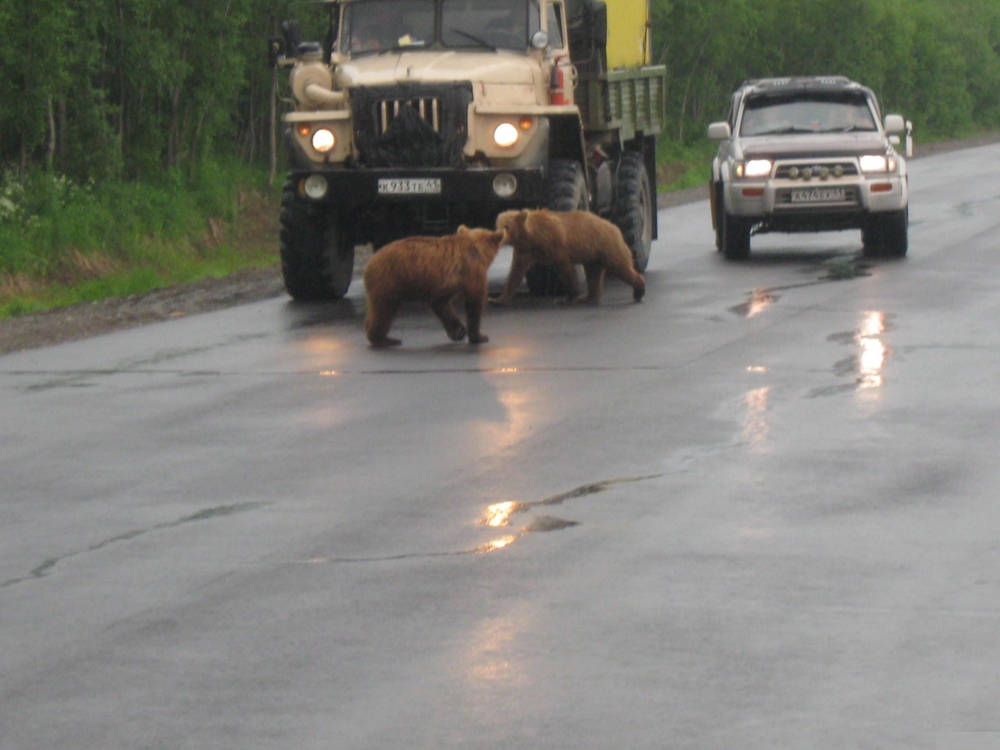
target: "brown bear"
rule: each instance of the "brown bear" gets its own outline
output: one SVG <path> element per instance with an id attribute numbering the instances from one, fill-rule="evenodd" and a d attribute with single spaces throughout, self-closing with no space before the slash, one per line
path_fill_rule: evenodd
<path id="1" fill-rule="evenodd" d="M 440 237 L 415 236 L 392 242 L 376 252 L 367 265 L 363 277 L 367 296 L 366 335 L 373 346 L 395 346 L 402 342 L 386 336 L 402 303 L 410 301 L 429 303 L 452 340 L 460 341 L 468 334 L 469 344 L 483 343 L 489 340 L 479 329 L 487 293 L 487 270 L 506 239 L 506 232 L 460 226 L 456 234 Z M 453 299 L 463 296 L 468 328 L 460 320 L 453 306 Z"/>
<path id="2" fill-rule="evenodd" d="M 534 263 L 547 262 L 555 266 L 567 290 L 567 304 L 577 301 L 579 290 L 574 264 L 584 265 L 588 293 L 585 301 L 593 305 L 600 302 L 605 271 L 633 286 L 633 300 L 640 301 L 645 293 L 645 278 L 634 269 L 632 254 L 617 226 L 594 214 L 583 211 L 554 212 L 543 210 L 512 210 L 501 213 L 496 220 L 496 229 L 507 231 L 508 239 L 514 250 L 510 272 L 501 295 L 491 301 L 497 304 L 506 304 L 511 300 L 524 278 L 526 272 Z"/>

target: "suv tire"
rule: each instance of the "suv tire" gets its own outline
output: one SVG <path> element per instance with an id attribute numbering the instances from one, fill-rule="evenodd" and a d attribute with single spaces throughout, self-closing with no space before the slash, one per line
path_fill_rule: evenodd
<path id="1" fill-rule="evenodd" d="M 722 250 L 727 260 L 747 260 L 750 255 L 750 237 L 753 221 L 747 218 L 731 215 L 723 209 L 721 239 Z"/>
<path id="2" fill-rule="evenodd" d="M 559 159 L 554 159 L 550 161 L 546 192 L 549 197 L 547 209 L 554 211 L 585 211 L 589 209 L 589 200 L 583 166 L 578 161 Z M 537 296 L 555 296 L 565 294 L 566 290 L 555 267 L 547 263 L 537 263 L 528 269 L 525 278 L 530 294 Z"/>
<path id="3" fill-rule="evenodd" d="M 653 202 L 648 174 L 642 152 L 628 151 L 623 154 L 618 170 L 614 214 L 614 222 L 620 229 L 627 245 L 632 251 L 634 268 L 640 273 L 644 271 L 648 263 L 653 230 Z"/>
<path id="4" fill-rule="evenodd" d="M 873 214 L 869 218 L 868 223 L 862 233 L 865 256 L 870 257 L 900 258 L 906 256 L 908 249 L 908 209 L 897 211 Z"/>
<path id="5" fill-rule="evenodd" d="M 354 261 L 354 242 L 336 212 L 325 206 L 306 200 L 299 195 L 295 180 L 290 177 L 285 183 L 282 192 L 280 222 L 280 252 L 282 272 L 286 289 L 290 296 L 297 301 L 340 300 L 346 293 L 352 280 Z"/>

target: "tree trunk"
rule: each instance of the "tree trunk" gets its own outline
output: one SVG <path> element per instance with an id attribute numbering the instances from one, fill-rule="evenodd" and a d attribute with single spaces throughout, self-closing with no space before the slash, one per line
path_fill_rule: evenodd
<path id="1" fill-rule="evenodd" d="M 277 167 L 277 108 L 278 86 L 278 70 L 276 66 L 272 72 L 271 94 L 270 99 L 269 130 L 269 186 L 273 186 L 275 180 Z"/>

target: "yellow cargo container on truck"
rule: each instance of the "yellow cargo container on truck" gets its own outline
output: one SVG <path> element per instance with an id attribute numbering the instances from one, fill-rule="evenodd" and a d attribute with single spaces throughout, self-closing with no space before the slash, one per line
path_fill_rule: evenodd
<path id="1" fill-rule="evenodd" d="M 666 68 L 651 65 L 648 0 L 334 0 L 326 4 L 328 17 L 323 41 L 302 41 L 297 21 L 283 23 L 284 38 L 272 40 L 272 63 L 291 67 L 290 86 L 296 106 L 283 117 L 292 168 L 283 191 L 281 217 L 281 257 L 286 289 L 296 299 L 335 299 L 344 295 L 351 280 L 355 245 L 370 243 L 376 248 L 402 235 L 451 233 L 459 225 L 492 226 L 498 213 L 507 209 L 547 207 L 554 210 L 589 210 L 618 223 L 633 253 L 636 269 L 644 270 L 656 232 L 655 136 L 663 129 Z M 558 281 L 551 268 L 535 267 L 526 281 L 532 293 L 557 292 Z"/>

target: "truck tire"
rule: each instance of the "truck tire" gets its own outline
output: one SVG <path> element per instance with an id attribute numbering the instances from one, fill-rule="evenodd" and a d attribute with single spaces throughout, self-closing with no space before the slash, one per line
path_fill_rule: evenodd
<path id="1" fill-rule="evenodd" d="M 898 211 L 873 214 L 869 217 L 868 224 L 863 230 L 862 235 L 865 256 L 870 257 L 900 258 L 906 256 L 908 249 L 908 208 Z"/>
<path id="2" fill-rule="evenodd" d="M 640 273 L 644 271 L 648 263 L 653 231 L 653 202 L 648 175 L 642 152 L 627 151 L 623 155 L 618 169 L 614 215 L 614 222 L 621 231 L 626 243 L 632 251 L 634 268 Z"/>
<path id="3" fill-rule="evenodd" d="M 572 160 L 554 159 L 550 161 L 546 192 L 548 196 L 548 209 L 554 211 L 585 211 L 589 209 L 589 199 L 583 167 L 580 163 Z M 538 263 L 528 269 L 525 278 L 530 294 L 537 296 L 555 296 L 565 294 L 566 289 L 553 265 L 545 263 Z"/>
<path id="4" fill-rule="evenodd" d="M 721 240 L 723 254 L 727 260 L 747 260 L 750 255 L 750 238 L 753 222 L 743 217 L 733 216 L 723 209 L 722 218 L 722 235 Z"/>
<path id="5" fill-rule="evenodd" d="M 280 220 L 280 253 L 282 273 L 286 289 L 290 296 L 297 301 L 340 300 L 346 293 L 352 279 L 354 262 L 354 243 L 335 210 L 309 201 L 299 196 L 295 179 L 289 178 L 283 187 Z"/>

